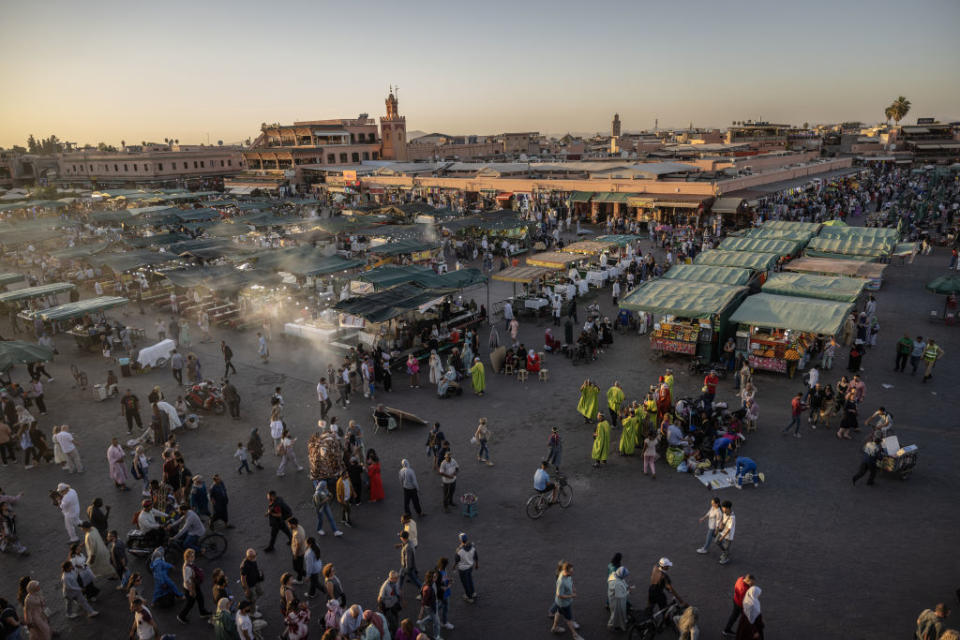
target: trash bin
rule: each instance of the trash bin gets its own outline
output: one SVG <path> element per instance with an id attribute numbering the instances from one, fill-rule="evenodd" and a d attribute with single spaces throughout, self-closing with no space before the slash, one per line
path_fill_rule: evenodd
<path id="1" fill-rule="evenodd" d="M 122 377 L 129 377 L 132 375 L 129 358 L 118 358 L 117 360 L 120 367 Z"/>

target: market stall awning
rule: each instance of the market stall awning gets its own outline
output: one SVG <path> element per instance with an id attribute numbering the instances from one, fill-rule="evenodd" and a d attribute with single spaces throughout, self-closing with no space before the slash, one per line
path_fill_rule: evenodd
<path id="1" fill-rule="evenodd" d="M 75 285 L 65 282 L 59 282 L 24 288 L 0 294 L 0 303 L 7 303 L 49 295 L 53 295 L 74 289 Z"/>
<path id="2" fill-rule="evenodd" d="M 540 279 L 556 274 L 556 269 L 547 267 L 529 266 L 517 266 L 515 267 L 509 267 L 492 275 L 493 280 L 508 282 L 528 284 Z"/>
<path id="3" fill-rule="evenodd" d="M 405 313 L 420 309 L 426 305 L 439 304 L 445 296 L 449 294 L 450 290 L 427 289 L 415 284 L 402 284 L 361 297 L 356 297 L 340 301 L 332 308 L 339 312 L 361 317 L 370 322 L 384 322 Z"/>
<path id="4" fill-rule="evenodd" d="M 797 255 L 803 246 L 802 242 L 788 240 L 768 238 L 757 238 L 729 237 L 722 241 L 718 247 L 719 250 L 728 251 L 742 251 L 760 253 L 773 253 L 781 257 L 793 255 Z"/>
<path id="5" fill-rule="evenodd" d="M 423 241 L 412 239 L 402 239 L 372 247 L 367 252 L 377 255 L 390 256 L 403 255 L 435 250 L 440 246 L 434 241 Z"/>
<path id="6" fill-rule="evenodd" d="M 187 289 L 201 287 L 220 293 L 227 292 L 232 293 L 249 286 L 256 285 L 276 284 L 280 282 L 280 278 L 276 273 L 255 269 L 240 270 L 232 266 L 215 266 L 185 269 L 178 269 L 161 272 L 169 281 L 176 286 Z"/>
<path id="7" fill-rule="evenodd" d="M 895 241 L 899 240 L 900 234 L 898 230 L 894 228 L 884 227 L 862 227 L 830 225 L 825 225 L 819 232 L 819 237 L 835 237 L 840 238 L 849 237 L 872 238 L 880 238 L 891 239 Z"/>
<path id="8" fill-rule="evenodd" d="M 526 265 L 545 267 L 556 269 L 564 269 L 575 263 L 585 259 L 582 255 L 568 253 L 564 252 L 555 251 L 553 252 L 544 252 L 531 255 L 526 258 Z"/>
<path id="9" fill-rule="evenodd" d="M 752 272 L 745 268 L 692 264 L 677 264 L 670 268 L 667 272 L 663 274 L 663 278 L 668 279 L 741 286 L 746 285 L 753 276 Z"/>
<path id="10" fill-rule="evenodd" d="M 70 260 L 89 257 L 101 252 L 110 247 L 112 243 L 108 242 L 100 242 L 102 243 L 84 244 L 53 251 L 48 255 L 58 260 Z"/>
<path id="11" fill-rule="evenodd" d="M 598 239 L 596 240 L 588 240 L 575 242 L 565 246 L 561 252 L 591 255 L 598 254 L 617 246 L 616 241 L 605 241 Z"/>
<path id="12" fill-rule="evenodd" d="M 618 192 L 597 192 L 594 196 L 592 201 L 596 203 L 607 203 L 628 204 L 629 197 L 635 194 L 633 194 Z"/>
<path id="13" fill-rule="evenodd" d="M 620 302 L 619 307 L 632 311 L 641 311 L 660 316 L 669 315 L 684 318 L 703 318 L 723 313 L 728 307 L 746 296 L 749 291 L 747 287 L 688 281 L 654 279 L 643 284 L 625 296 Z"/>
<path id="14" fill-rule="evenodd" d="M 764 293 L 820 299 L 851 303 L 855 302 L 867 283 L 866 279 L 843 276 L 830 276 L 791 272 L 774 273 L 766 280 L 762 287 Z"/>
<path id="15" fill-rule="evenodd" d="M 762 228 L 771 229 L 787 229 L 795 231 L 811 231 L 816 234 L 823 226 L 819 223 L 784 220 L 770 220 L 763 223 Z"/>
<path id="16" fill-rule="evenodd" d="M 848 303 L 761 293 L 747 298 L 731 316 L 731 322 L 753 326 L 792 330 L 830 336 L 835 335 L 841 328 L 853 305 Z"/>
<path id="17" fill-rule="evenodd" d="M 594 196 L 594 192 L 575 191 L 571 193 L 571 194 L 568 200 L 569 203 L 587 203 Z"/>
<path id="18" fill-rule="evenodd" d="M 209 208 L 191 209 L 177 211 L 175 215 L 182 222 L 199 222 L 217 220 L 221 218 L 219 211 Z"/>
<path id="19" fill-rule="evenodd" d="M 487 278 L 480 270 L 473 268 L 464 268 L 440 274 L 436 274 L 431 271 L 429 274 L 425 274 L 416 278 L 416 282 L 426 287 L 436 289 L 462 289 L 487 282 Z"/>
<path id="20" fill-rule="evenodd" d="M 131 246 L 140 248 L 147 247 L 154 247 L 164 245 L 168 245 L 179 242 L 190 240 L 189 236 L 178 233 L 167 233 L 163 234 L 157 234 L 150 236 L 145 236 L 129 238 L 125 241 Z"/>
<path id="21" fill-rule="evenodd" d="M 90 313 L 100 312 L 127 304 L 129 300 L 123 297 L 109 296 L 99 297 L 65 304 L 36 312 L 44 321 L 54 321 L 71 319 Z"/>
<path id="22" fill-rule="evenodd" d="M 0 286 L 4 286 L 9 284 L 22 281 L 26 279 L 25 275 L 17 273 L 11 272 L 4 273 L 0 273 Z"/>
<path id="23" fill-rule="evenodd" d="M 641 236 L 628 234 L 613 234 L 611 235 L 606 235 L 598 236 L 595 240 L 599 242 L 609 242 L 616 243 L 617 246 L 624 247 L 637 241 L 643 238 Z"/>
<path id="24" fill-rule="evenodd" d="M 756 271 L 767 271 L 775 265 L 779 258 L 777 254 L 767 253 L 754 253 L 743 251 L 710 250 L 698 254 L 694 260 L 695 264 L 737 267 L 747 268 Z"/>
<path id="25" fill-rule="evenodd" d="M 724 213 L 731 214 L 739 212 L 745 199 L 737 197 L 720 197 L 715 200 L 711 207 L 711 211 L 714 213 Z"/>
<path id="26" fill-rule="evenodd" d="M 373 285 L 375 289 L 385 289 L 396 285 L 414 282 L 420 277 L 435 273 L 432 269 L 418 265 L 384 265 L 369 270 L 356 275 L 353 279 L 369 283 Z"/>
<path id="27" fill-rule="evenodd" d="M 806 243 L 816 234 L 812 230 L 792 229 L 779 229 L 762 226 L 750 229 L 744 235 L 748 238 L 761 238 L 776 239 Z"/>
<path id="28" fill-rule="evenodd" d="M 802 257 L 790 261 L 783 266 L 785 271 L 820 274 L 850 276 L 871 279 L 878 279 L 882 277 L 887 265 L 882 263 L 847 259 L 837 259 L 810 257 Z"/>
<path id="29" fill-rule="evenodd" d="M 873 238 L 861 236 L 847 236 L 845 237 L 815 237 L 811 239 L 806 248 L 805 255 L 816 257 L 827 255 L 877 258 L 888 255 L 892 252 L 896 244 L 895 239 L 879 237 Z"/>
<path id="30" fill-rule="evenodd" d="M 102 254 L 91 259 L 94 264 L 109 267 L 113 272 L 118 274 L 145 266 L 159 264 L 176 259 L 177 255 L 170 253 L 163 253 L 144 249 L 119 253 Z"/>

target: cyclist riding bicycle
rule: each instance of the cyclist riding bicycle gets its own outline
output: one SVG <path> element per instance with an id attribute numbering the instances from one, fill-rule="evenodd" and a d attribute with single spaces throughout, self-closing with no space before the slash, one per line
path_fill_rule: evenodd
<path id="1" fill-rule="evenodd" d="M 542 461 L 539 469 L 536 470 L 533 483 L 536 491 L 543 493 L 551 491 L 551 503 L 557 502 L 558 496 L 558 487 L 555 483 L 551 482 L 548 471 L 549 465 L 547 461 Z"/>
<path id="2" fill-rule="evenodd" d="M 206 527 L 196 512 L 192 510 L 188 504 L 180 504 L 180 511 L 181 517 L 170 524 L 168 528 L 173 529 L 179 527 L 179 531 L 171 538 L 175 541 L 181 542 L 184 548 L 191 548 L 198 552 L 199 548 L 199 541 L 206 533 Z"/>

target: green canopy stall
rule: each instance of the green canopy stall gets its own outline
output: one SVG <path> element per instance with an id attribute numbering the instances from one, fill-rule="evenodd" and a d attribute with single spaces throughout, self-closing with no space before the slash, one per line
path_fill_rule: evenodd
<path id="1" fill-rule="evenodd" d="M 25 280 L 26 276 L 22 274 L 13 272 L 7 272 L 5 273 L 0 273 L 0 287 L 4 287 L 7 285 Z"/>
<path id="2" fill-rule="evenodd" d="M 764 293 L 830 300 L 839 302 L 856 303 L 866 284 L 866 280 L 859 278 L 854 278 L 843 276 L 830 276 L 801 273 L 783 272 L 772 274 L 761 287 Z"/>
<path id="3" fill-rule="evenodd" d="M 694 264 L 677 264 L 670 268 L 667 272 L 663 274 L 663 278 L 668 279 L 741 286 L 746 286 L 754 275 L 750 270 L 742 268 Z"/>
<path id="4" fill-rule="evenodd" d="M 804 246 L 804 242 L 783 239 L 767 238 L 742 238 L 730 237 L 722 241 L 718 247 L 719 250 L 777 254 L 779 257 L 796 256 Z"/>
<path id="5" fill-rule="evenodd" d="M 891 254 L 897 243 L 895 238 L 883 237 L 855 236 L 827 237 L 818 236 L 810 240 L 803 255 L 815 257 L 850 258 L 861 260 L 865 258 L 877 260 L 887 257 Z"/>
<path id="6" fill-rule="evenodd" d="M 10 303 L 45 296 L 54 296 L 59 293 L 75 289 L 75 284 L 64 282 L 50 283 L 33 287 L 28 287 L 0 294 L 0 303 Z"/>
<path id="7" fill-rule="evenodd" d="M 4 372 L 8 371 L 11 367 L 17 364 L 27 364 L 39 362 L 46 362 L 52 360 L 54 355 L 52 349 L 36 344 L 29 343 L 21 341 L 9 340 L 11 341 L 0 341 L 0 371 Z"/>
<path id="8" fill-rule="evenodd" d="M 694 260 L 694 264 L 746 268 L 760 273 L 763 280 L 765 272 L 769 271 L 778 261 L 779 257 L 776 253 L 752 253 L 744 251 L 729 251 L 714 249 L 698 254 Z"/>
<path id="9" fill-rule="evenodd" d="M 714 359 L 718 346 L 727 338 L 729 314 L 749 292 L 748 287 L 700 282 L 666 279 L 654 279 L 641 285 L 626 295 L 620 302 L 619 308 L 649 314 L 655 318 L 654 329 L 650 338 L 650 345 L 652 350 L 692 355 L 697 354 L 709 361 Z"/>
<path id="10" fill-rule="evenodd" d="M 88 314 L 98 313 L 127 304 L 129 300 L 123 297 L 111 296 L 103 296 L 65 304 L 35 312 L 45 321 L 55 321 L 72 319 Z"/>
<path id="11" fill-rule="evenodd" d="M 835 336 L 840 330 L 847 316 L 853 308 L 853 303 L 761 293 L 746 299 L 732 315 L 730 321 L 739 325 L 737 333 L 737 349 L 747 355 L 747 361 L 751 368 L 793 375 L 799 362 L 818 336 Z"/>

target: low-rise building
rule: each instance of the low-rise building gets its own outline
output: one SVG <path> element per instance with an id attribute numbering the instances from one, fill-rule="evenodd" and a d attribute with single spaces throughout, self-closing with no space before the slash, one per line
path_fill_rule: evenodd
<path id="1" fill-rule="evenodd" d="M 241 147 L 233 145 L 205 145 L 152 144 L 127 146 L 117 151 L 102 151 L 91 148 L 62 152 L 58 158 L 58 181 L 65 184 L 118 185 L 153 184 L 184 184 L 217 181 L 243 170 Z"/>

